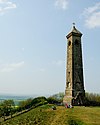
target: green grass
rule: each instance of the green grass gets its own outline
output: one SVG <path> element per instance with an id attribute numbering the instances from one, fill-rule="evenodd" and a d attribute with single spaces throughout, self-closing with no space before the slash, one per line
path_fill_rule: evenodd
<path id="1" fill-rule="evenodd" d="M 100 125 L 100 107 L 75 107 L 71 109 L 66 109 L 65 107 L 59 106 L 58 105 L 57 110 L 53 110 L 51 109 L 51 105 L 43 105 L 43 106 L 33 109 L 30 111 L 19 116 L 17 116 L 14 118 L 8 120 L 0 124 L 3 125 Z"/>

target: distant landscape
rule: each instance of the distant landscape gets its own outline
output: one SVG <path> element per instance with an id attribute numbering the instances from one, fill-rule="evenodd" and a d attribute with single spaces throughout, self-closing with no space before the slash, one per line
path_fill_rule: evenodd
<path id="1" fill-rule="evenodd" d="M 29 98 L 33 98 L 37 96 L 33 95 L 35 96 L 19 96 L 7 95 L 0 95 L 0 102 L 3 102 L 5 100 L 10 100 L 8 99 L 12 100 L 10 99 L 14 100 L 16 106 L 18 103 L 19 102 L 25 100 Z"/>
<path id="2" fill-rule="evenodd" d="M 29 98 L 31 96 L 19 96 L 7 95 L 0 95 L 0 100 L 2 101 L 3 100 L 10 99 L 17 100 L 21 100 Z"/>

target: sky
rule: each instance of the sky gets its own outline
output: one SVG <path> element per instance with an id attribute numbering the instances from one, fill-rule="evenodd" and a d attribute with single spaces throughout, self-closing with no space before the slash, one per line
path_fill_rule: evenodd
<path id="1" fill-rule="evenodd" d="M 0 0 L 0 94 L 26 95 L 52 95 L 56 93 L 63 92 L 65 91 L 66 81 L 66 65 L 67 43 L 66 36 L 72 28 L 72 23 L 74 22 L 78 30 L 83 33 L 82 40 L 83 66 L 84 70 L 84 78 L 85 92 L 100 93 L 100 54 L 99 56 L 100 48 L 100 35 L 99 37 L 100 29 L 100 0 L 85 0 L 87 1 L 79 0 L 20 0 Z"/>

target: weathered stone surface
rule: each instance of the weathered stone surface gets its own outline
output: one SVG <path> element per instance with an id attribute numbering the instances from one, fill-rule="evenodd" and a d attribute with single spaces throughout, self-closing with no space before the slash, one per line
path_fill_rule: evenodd
<path id="1" fill-rule="evenodd" d="M 65 95 L 63 101 L 65 103 L 73 105 L 83 105 L 84 103 L 84 99 L 85 93 L 84 86 L 83 71 L 82 54 L 81 39 L 82 33 L 75 28 L 75 26 L 73 26 L 73 28 L 71 32 L 66 36 L 67 40 L 67 57 L 66 74 L 66 86 Z"/>

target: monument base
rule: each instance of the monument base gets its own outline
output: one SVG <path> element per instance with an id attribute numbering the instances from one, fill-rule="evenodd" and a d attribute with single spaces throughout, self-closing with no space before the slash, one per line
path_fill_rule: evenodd
<path id="1" fill-rule="evenodd" d="M 67 96 L 65 95 L 63 99 L 64 106 L 66 103 L 68 105 L 72 105 L 72 96 Z"/>

